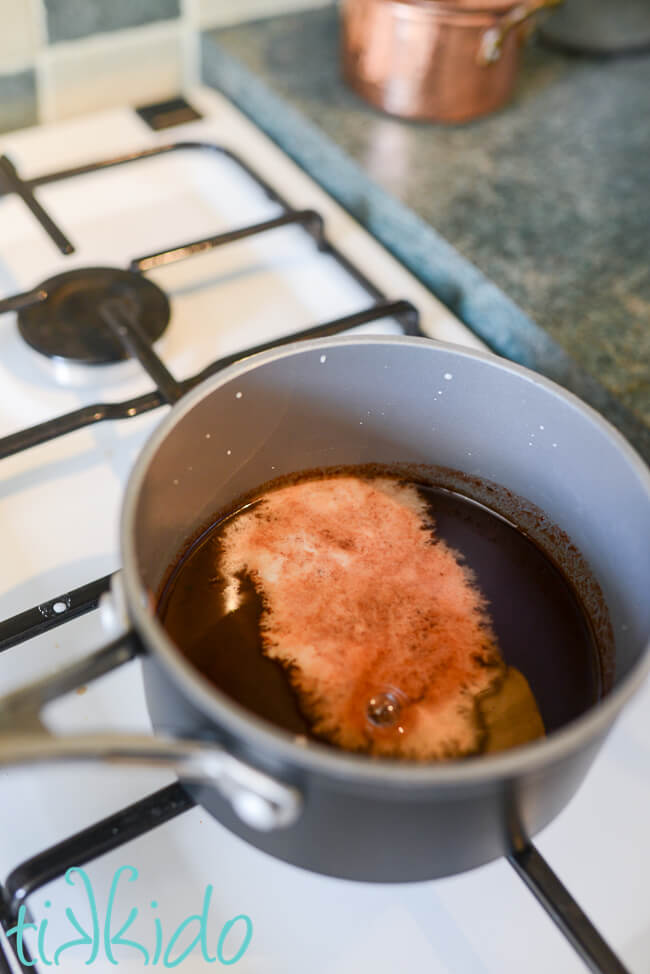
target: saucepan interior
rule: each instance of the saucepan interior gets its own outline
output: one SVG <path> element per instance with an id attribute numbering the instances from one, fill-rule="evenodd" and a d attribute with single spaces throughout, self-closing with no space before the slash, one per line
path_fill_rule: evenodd
<path id="1" fill-rule="evenodd" d="M 648 670 L 650 554 L 650 482 L 645 465 L 614 429 L 587 407 L 552 383 L 494 356 L 419 339 L 363 337 L 302 343 L 254 356 L 201 385 L 173 409 L 140 456 L 129 484 L 123 513 L 122 538 L 126 592 L 133 620 L 166 680 L 181 692 L 190 709 L 154 703 L 154 725 L 177 734 L 189 731 L 196 713 L 232 747 L 273 771 L 318 768 L 335 780 L 367 788 L 448 787 L 495 778 L 513 780 L 521 769 L 542 769 L 583 744 L 588 752 L 579 771 L 582 778 L 599 742 L 628 696 Z M 554 554 L 581 593 L 594 625 L 610 648 L 611 692 L 585 715 L 542 741 L 501 755 L 428 766 L 378 762 L 312 745 L 299 748 L 289 736 L 247 713 L 207 683 L 176 650 L 156 620 L 152 606 L 163 579 L 184 545 L 220 511 L 228 510 L 236 500 L 274 478 L 303 470 L 361 463 L 401 464 L 408 468 L 456 470 L 457 486 L 485 501 L 484 485 L 502 485 L 492 496 L 494 506 L 521 520 Z M 548 821 L 567 798 L 565 793 L 546 808 L 536 806 L 533 829 Z"/>

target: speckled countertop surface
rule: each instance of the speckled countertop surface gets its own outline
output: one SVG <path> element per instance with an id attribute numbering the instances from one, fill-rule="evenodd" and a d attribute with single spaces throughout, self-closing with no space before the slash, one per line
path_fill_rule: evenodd
<path id="1" fill-rule="evenodd" d="M 425 280 L 458 313 L 497 350 L 562 380 L 611 416 L 641 446 L 650 423 L 650 56 L 595 61 L 569 57 L 536 45 L 528 49 L 515 100 L 500 113 L 465 126 L 447 127 L 393 120 L 368 107 L 342 84 L 339 72 L 337 15 L 332 7 L 211 32 L 204 39 L 205 80 L 221 88 Z M 422 252 L 427 228 L 432 228 L 429 267 Z M 594 378 L 606 391 L 585 390 Z"/>

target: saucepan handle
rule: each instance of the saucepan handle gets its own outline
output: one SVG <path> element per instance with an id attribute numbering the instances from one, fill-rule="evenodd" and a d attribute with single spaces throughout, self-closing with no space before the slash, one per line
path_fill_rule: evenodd
<path id="1" fill-rule="evenodd" d="M 138 656 L 143 650 L 135 632 L 127 631 L 94 653 L 40 680 L 21 688 L 0 700 L 0 766 L 20 766 L 44 764 L 97 763 L 115 766 L 138 766 L 157 767 L 172 772 L 184 781 L 203 784 L 218 789 L 245 823 L 258 830 L 267 831 L 292 824 L 301 812 L 301 796 L 297 790 L 248 765 L 212 742 L 141 734 L 100 733 L 83 735 L 55 736 L 49 733 L 41 721 L 41 712 L 46 704 L 108 673 Z"/>
<path id="2" fill-rule="evenodd" d="M 500 60 L 504 43 L 511 31 L 520 27 L 536 14 L 545 9 L 550 9 L 561 5 L 565 0 L 527 0 L 515 6 L 500 18 L 497 24 L 487 29 L 482 35 L 477 56 L 477 63 L 481 66 L 486 66 Z"/>
<path id="3" fill-rule="evenodd" d="M 507 859 L 583 960 L 588 968 L 595 974 L 631 974 L 601 936 L 598 931 L 532 843 L 519 834 L 512 838 L 512 849 Z"/>

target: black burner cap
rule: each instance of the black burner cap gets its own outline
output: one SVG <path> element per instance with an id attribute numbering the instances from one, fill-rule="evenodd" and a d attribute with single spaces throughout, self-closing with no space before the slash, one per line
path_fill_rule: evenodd
<path id="1" fill-rule="evenodd" d="M 141 326 L 152 343 L 158 340 L 166 329 L 170 316 L 170 308 L 168 298 L 161 289 L 139 273 L 111 268 L 96 267 L 68 271 L 47 280 L 39 288 L 48 295 L 37 303 L 18 311 L 18 328 L 25 341 L 35 349 L 46 356 L 91 365 L 114 363 L 128 358 L 128 354 L 102 318 L 98 309 L 106 299 L 120 299 L 138 319 Z"/>

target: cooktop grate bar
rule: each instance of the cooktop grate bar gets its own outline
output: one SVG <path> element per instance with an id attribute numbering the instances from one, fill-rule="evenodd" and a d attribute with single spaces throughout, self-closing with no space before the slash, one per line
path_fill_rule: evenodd
<path id="1" fill-rule="evenodd" d="M 394 318 L 399 321 L 405 333 L 409 335 L 422 335 L 419 324 L 419 313 L 416 307 L 408 301 L 400 299 L 395 301 L 384 301 L 364 310 L 323 323 L 287 336 L 251 347 L 245 351 L 235 353 L 211 363 L 189 380 L 190 387 L 195 385 L 242 358 L 295 342 L 334 336 L 343 332 L 386 317 Z"/>
<path id="2" fill-rule="evenodd" d="M 5 905 L 10 918 L 15 921 L 20 907 L 29 896 L 45 885 L 63 876 L 69 868 L 80 867 L 167 822 L 194 807 L 195 803 L 179 783 L 175 782 L 84 829 L 30 858 L 12 870 L 5 882 Z"/>
<path id="3" fill-rule="evenodd" d="M 111 578 L 110 574 L 62 594 L 0 622 L 0 653 L 18 644 L 55 628 L 71 620 L 97 608 L 101 595 L 109 590 Z"/>
<path id="4" fill-rule="evenodd" d="M 47 298 L 47 292 L 42 288 L 38 287 L 30 291 L 25 292 L 0 300 L 0 314 L 12 311 L 18 311 L 30 307 L 43 301 Z"/>
<path id="5" fill-rule="evenodd" d="M 70 241 L 37 200 L 34 195 L 33 188 L 20 178 L 14 165 L 7 156 L 3 155 L 0 158 L 0 196 L 9 193 L 15 193 L 21 198 L 64 256 L 73 253 L 75 249 Z"/>
<path id="6" fill-rule="evenodd" d="M 121 403 L 95 404 L 89 405 L 0 439 L 0 460 L 30 448 L 104 420 L 116 420 L 134 417 L 158 407 L 163 404 L 163 397 L 157 392 L 153 392 Z"/>
<path id="7" fill-rule="evenodd" d="M 15 925 L 21 908 L 32 893 L 65 875 L 69 868 L 80 867 L 169 821 L 194 807 L 195 803 L 179 783 L 174 783 L 150 795 L 41 852 L 17 866 L 8 876 L 4 886 L 0 886 L 0 922 L 5 934 Z M 27 964 L 21 962 L 15 949 L 15 940 L 7 938 L 15 960 L 24 974 L 35 974 L 36 968 L 27 946 L 22 945 Z M 9 963 L 5 949 L 0 944 L 0 974 L 12 974 L 13 969 Z"/>
<path id="8" fill-rule="evenodd" d="M 143 368 L 153 380 L 157 387 L 163 400 L 170 404 L 176 402 L 183 395 L 183 386 L 172 375 L 154 350 L 153 345 L 140 322 L 140 314 L 130 306 L 129 302 L 119 298 L 103 301 L 98 310 L 102 319 L 130 355 L 138 360 Z"/>
<path id="9" fill-rule="evenodd" d="M 275 218 L 245 227 L 210 236 L 160 252 L 137 258 L 131 261 L 128 269 L 142 272 L 171 264 L 203 252 L 262 233 L 290 225 L 301 225 L 312 237 L 321 248 L 325 242 L 324 231 L 324 222 L 322 216 L 313 209 L 288 212 Z"/>
<path id="10" fill-rule="evenodd" d="M 157 390 L 120 403 L 98 403 L 89 405 L 0 439 L 0 460 L 56 438 L 102 421 L 126 419 L 134 417 L 157 408 L 165 403 L 165 396 Z M 386 317 L 393 317 L 400 321 L 406 333 L 413 335 L 420 334 L 418 310 L 410 302 L 403 300 L 381 302 L 369 308 L 281 338 L 249 348 L 221 358 L 210 364 L 194 376 L 180 382 L 181 392 L 185 392 L 205 379 L 244 357 L 297 341 L 332 336 L 352 328 Z"/>
<path id="11" fill-rule="evenodd" d="M 250 177 L 262 187 L 270 198 L 278 202 L 286 208 L 290 208 L 278 192 L 243 159 L 236 152 L 218 144 L 195 141 L 179 141 L 119 155 L 110 158 L 63 169 L 22 180 L 23 185 L 30 190 L 57 182 L 102 171 L 177 152 L 213 153 L 229 159 L 247 172 Z"/>

